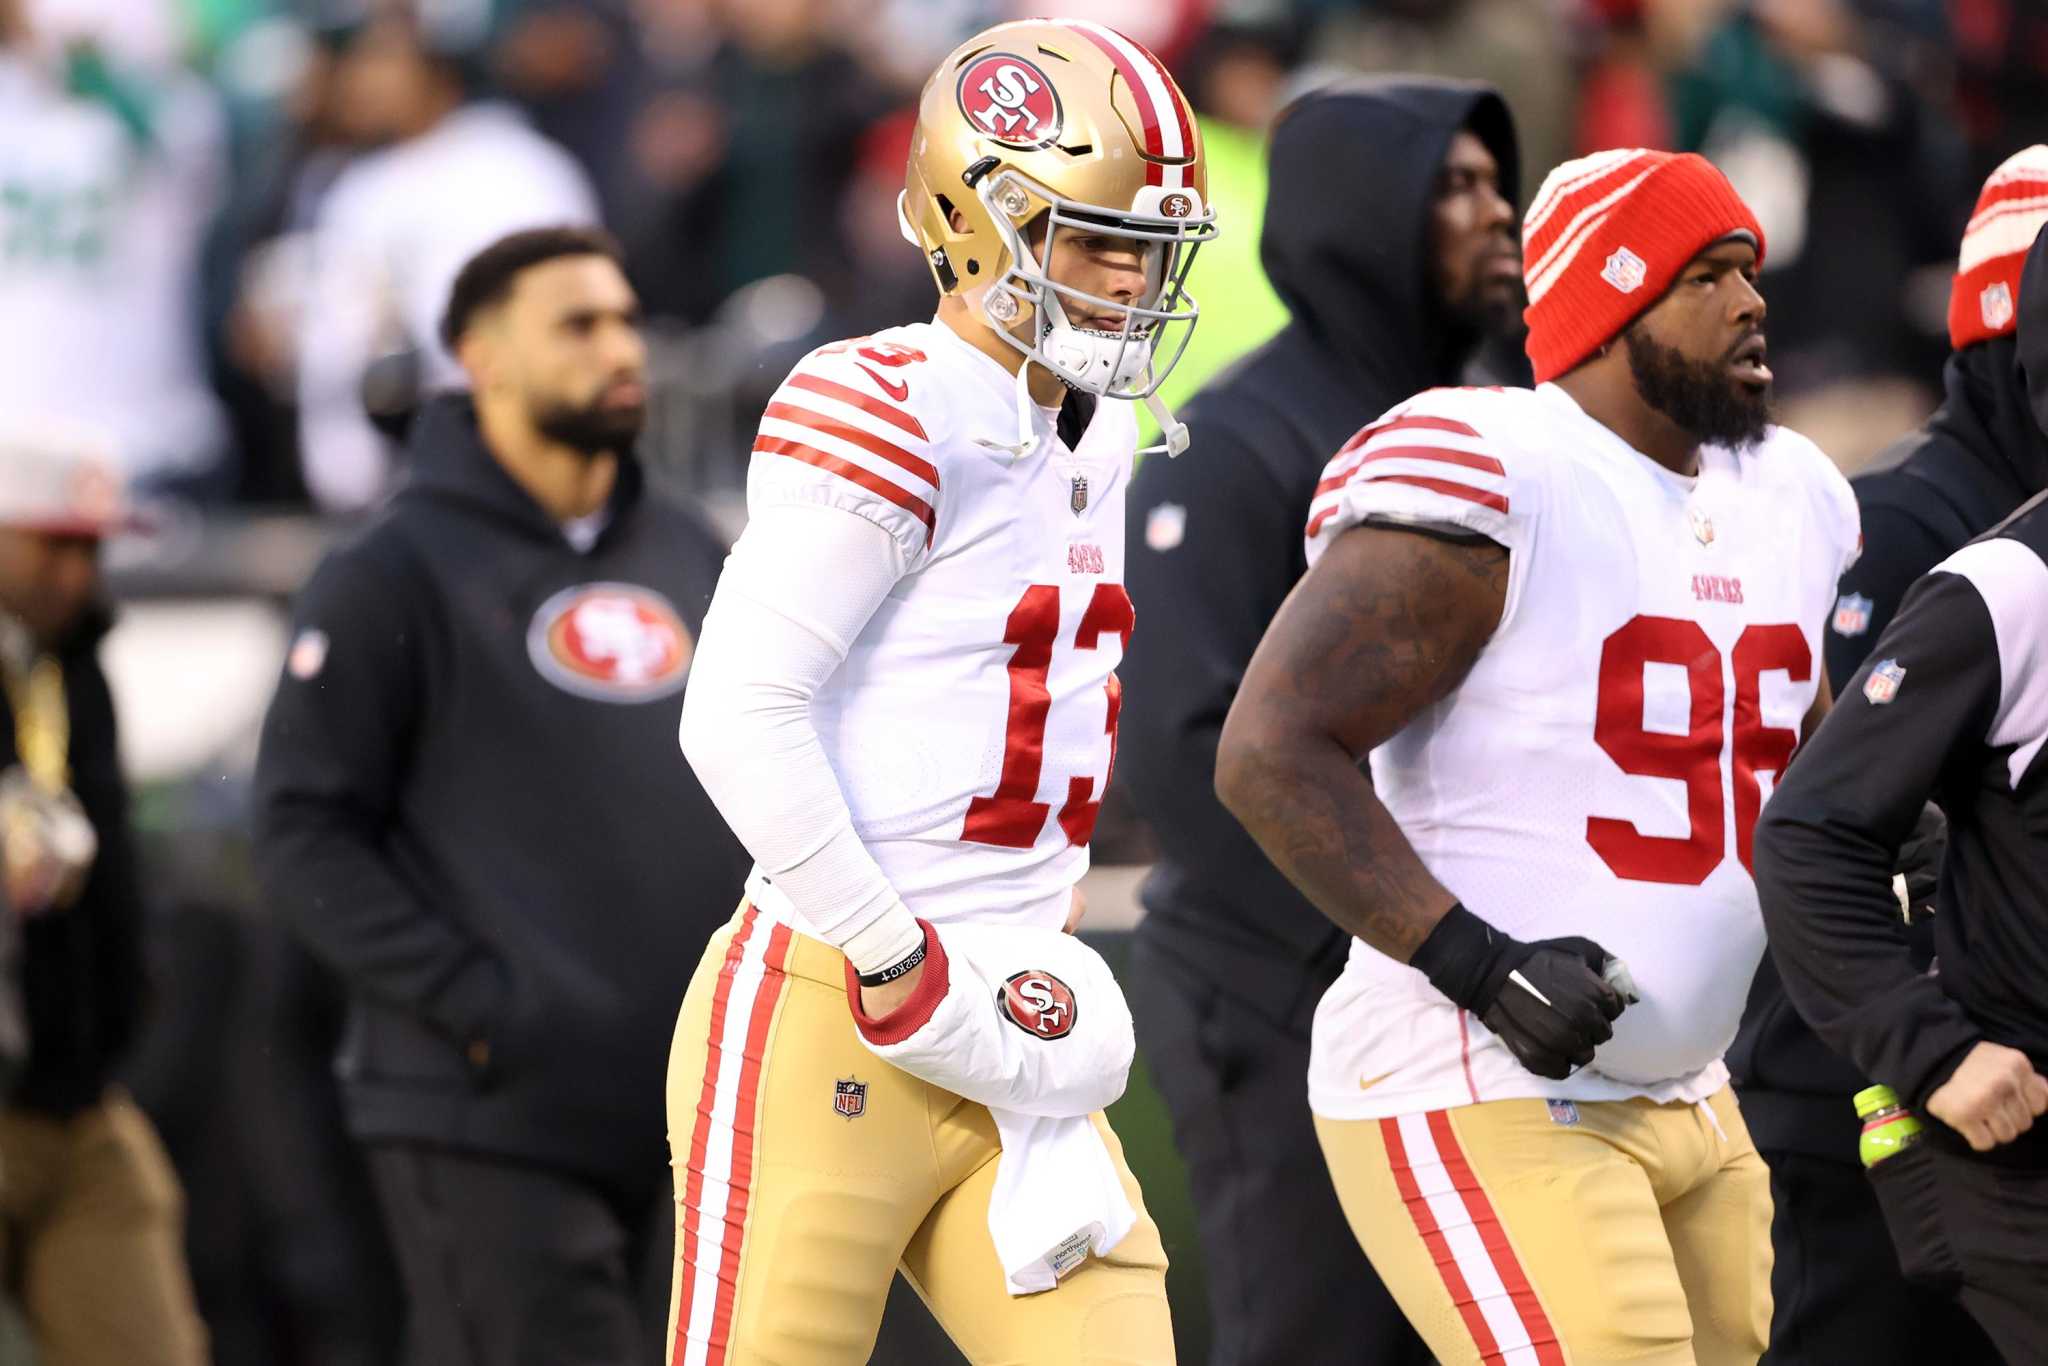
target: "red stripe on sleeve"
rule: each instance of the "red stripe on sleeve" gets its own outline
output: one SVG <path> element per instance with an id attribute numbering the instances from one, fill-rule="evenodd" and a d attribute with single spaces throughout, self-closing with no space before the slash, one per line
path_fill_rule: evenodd
<path id="1" fill-rule="evenodd" d="M 771 402 L 763 417 L 779 419 L 851 443 L 900 467 L 936 489 L 939 485 L 939 472 L 931 463 L 871 433 L 826 415 L 787 403 Z"/>
<path id="2" fill-rule="evenodd" d="M 1501 476 L 1506 474 L 1501 462 L 1490 456 L 1443 448 L 1416 446 L 1390 446 L 1371 449 L 1319 483 L 1316 490 L 1317 496 L 1345 485 L 1359 469 L 1378 460 L 1405 459 L 1445 464 Z"/>
<path id="3" fill-rule="evenodd" d="M 1459 1146 L 1447 1112 L 1439 1110 L 1428 1113 L 1427 1122 L 1441 1159 L 1478 1233 L 1535 1350 L 1540 1366 L 1564 1366 L 1564 1357 L 1558 1338 L 1521 1266 L 1488 1199 Z"/>
<path id="4" fill-rule="evenodd" d="M 754 452 L 786 456 L 810 464 L 855 484 L 911 512 L 926 526 L 928 548 L 935 535 L 935 514 L 930 504 L 864 467 L 799 442 L 763 435 L 757 437 L 752 448 Z"/>
<path id="5" fill-rule="evenodd" d="M 1419 487 L 1484 506 L 1505 514 L 1510 510 L 1509 499 L 1502 494 L 1478 489 L 1450 481 L 1423 476 L 1389 473 L 1376 473 L 1366 476 L 1367 481 L 1392 482 Z"/>
<path id="6" fill-rule="evenodd" d="M 1420 1191 L 1401 1135 L 1398 1120 L 1390 1117 L 1379 1120 L 1382 1139 L 1400 1196 L 1478 1350 L 1484 1366 L 1498 1366 L 1505 1360 L 1482 1310 L 1458 1266 L 1457 1259 L 1440 1230 L 1426 1197 Z"/>
<path id="7" fill-rule="evenodd" d="M 927 433 L 915 416 L 851 387 L 823 378 L 799 373 L 789 377 L 786 382 L 788 386 L 837 400 L 859 408 L 895 426 L 920 440 L 928 440 Z"/>

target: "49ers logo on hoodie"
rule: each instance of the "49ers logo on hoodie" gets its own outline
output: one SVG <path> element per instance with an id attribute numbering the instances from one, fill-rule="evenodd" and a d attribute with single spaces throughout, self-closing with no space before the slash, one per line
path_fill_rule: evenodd
<path id="1" fill-rule="evenodd" d="M 643 702 L 680 691 L 695 646 L 680 617 L 666 597 L 647 588 L 615 581 L 579 585 L 554 594 L 537 609 L 527 632 L 528 655 L 542 676 L 568 693 L 594 700 L 619 703 Z"/>
<path id="2" fill-rule="evenodd" d="M 1077 1006 L 1072 991 L 1061 979 L 1048 972 L 1029 970 L 1008 976 L 998 995 L 998 1009 L 1004 1017 L 1029 1034 L 1049 1040 L 1065 1037 L 1075 1027 Z"/>

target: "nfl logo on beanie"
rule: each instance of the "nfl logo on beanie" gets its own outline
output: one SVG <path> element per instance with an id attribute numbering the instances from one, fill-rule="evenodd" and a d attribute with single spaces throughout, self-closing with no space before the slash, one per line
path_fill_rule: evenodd
<path id="1" fill-rule="evenodd" d="M 1748 234 L 1762 260 L 1765 237 L 1753 214 L 1719 170 L 1700 156 L 1643 149 L 1616 149 L 1563 163 L 1545 179 L 1524 223 L 1528 337 L 1526 345 L 1537 383 L 1545 382 L 1576 367 L 1660 298 L 1689 260 L 1711 244 L 1735 234 Z"/>

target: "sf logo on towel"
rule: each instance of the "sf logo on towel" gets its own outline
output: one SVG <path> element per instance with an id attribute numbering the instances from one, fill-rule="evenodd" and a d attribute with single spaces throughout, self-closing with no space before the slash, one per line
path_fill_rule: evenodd
<path id="1" fill-rule="evenodd" d="M 997 997 L 997 1008 L 1005 1018 L 1032 1035 L 1049 1040 L 1063 1038 L 1071 1032 L 1076 1021 L 1077 1009 L 1072 991 L 1061 979 L 1047 972 L 1027 970 L 1008 977 Z"/>

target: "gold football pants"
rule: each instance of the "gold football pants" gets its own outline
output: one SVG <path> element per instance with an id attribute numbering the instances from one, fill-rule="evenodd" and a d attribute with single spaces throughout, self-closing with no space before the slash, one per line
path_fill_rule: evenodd
<path id="1" fill-rule="evenodd" d="M 891 1279 L 899 1270 L 975 1366 L 1153 1366 L 1174 1361 L 1160 1237 L 1107 1122 L 1095 1118 L 1140 1219 L 1108 1257 L 1091 1257 L 1049 1293 L 1010 1297 L 986 1223 L 1000 1145 L 988 1110 L 883 1063 L 860 1042 L 845 998 L 844 956 L 823 942 L 789 931 L 744 905 L 708 947 L 685 998 L 674 1039 L 667 1083 L 667 1111 L 677 1199 L 677 1253 L 668 1338 L 671 1366 L 848 1366 L 869 1361 Z"/>
<path id="2" fill-rule="evenodd" d="M 1702 1107 L 1635 1100 L 1612 1102 L 1495 1101 L 1381 1120 L 1315 1122 L 1349 1224 L 1395 1297 L 1443 1366 L 1696 1366 L 1754 1366 L 1766 1345 L 1772 1310 L 1769 1173 L 1751 1142 L 1731 1091 L 1725 1086 Z"/>

